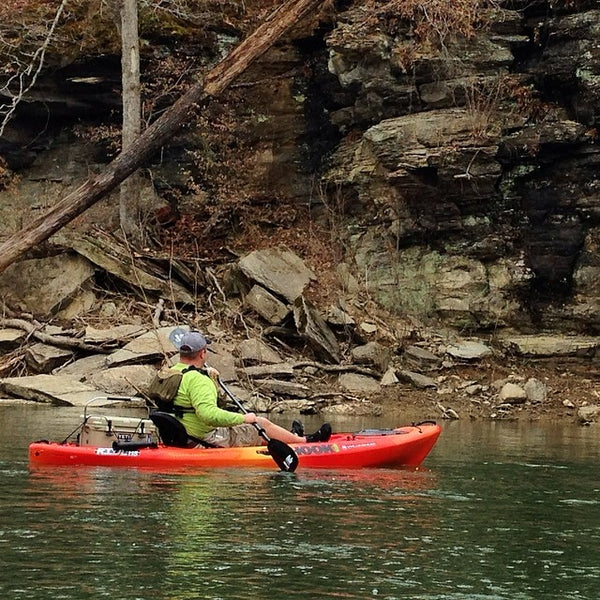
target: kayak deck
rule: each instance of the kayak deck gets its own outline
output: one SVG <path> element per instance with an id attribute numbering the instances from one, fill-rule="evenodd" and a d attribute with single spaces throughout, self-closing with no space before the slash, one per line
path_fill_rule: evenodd
<path id="1" fill-rule="evenodd" d="M 132 450 L 114 450 L 110 447 L 41 441 L 29 445 L 29 460 L 31 465 L 76 465 L 145 468 L 165 470 L 185 468 L 261 467 L 272 468 L 274 463 L 265 446 L 224 448 L 184 448 L 168 447 L 161 444 L 154 448 L 143 448 Z M 415 467 L 421 464 L 435 444 L 441 432 L 441 427 L 432 421 L 388 430 L 370 430 L 354 433 L 339 433 L 332 435 L 329 441 L 291 445 L 299 457 L 299 469 L 337 469 L 402 466 Z"/>

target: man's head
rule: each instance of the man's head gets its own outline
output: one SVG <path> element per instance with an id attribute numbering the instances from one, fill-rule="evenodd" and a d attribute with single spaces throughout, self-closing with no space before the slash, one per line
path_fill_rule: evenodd
<path id="1" fill-rule="evenodd" d="M 186 333 L 182 336 L 179 351 L 179 352 L 182 359 L 192 359 L 201 354 L 205 355 L 208 342 L 202 334 L 196 331 L 191 331 Z"/>

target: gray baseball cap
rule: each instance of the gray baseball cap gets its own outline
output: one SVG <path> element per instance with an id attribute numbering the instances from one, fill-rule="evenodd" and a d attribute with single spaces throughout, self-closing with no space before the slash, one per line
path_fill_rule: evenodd
<path id="1" fill-rule="evenodd" d="M 180 354 L 194 354 L 202 350 L 207 347 L 208 341 L 200 332 L 194 331 L 188 331 L 181 338 L 179 349 Z"/>

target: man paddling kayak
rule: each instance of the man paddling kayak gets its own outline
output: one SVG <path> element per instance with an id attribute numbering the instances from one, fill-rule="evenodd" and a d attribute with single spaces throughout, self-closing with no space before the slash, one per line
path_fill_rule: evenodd
<path id="1" fill-rule="evenodd" d="M 270 438 L 286 443 L 325 442 L 331 437 L 331 427 L 329 423 L 324 423 L 317 432 L 304 436 L 291 432 L 252 412 L 242 414 L 219 408 L 217 402 L 217 387 L 206 371 L 207 341 L 200 332 L 192 331 L 183 334 L 178 341 L 180 360 L 172 369 L 181 372 L 185 371 L 174 400 L 174 408 L 181 411 L 175 414 L 185 427 L 189 437 L 202 445 L 221 447 L 248 446 L 258 446 L 266 442 L 254 424 L 258 424 Z"/>

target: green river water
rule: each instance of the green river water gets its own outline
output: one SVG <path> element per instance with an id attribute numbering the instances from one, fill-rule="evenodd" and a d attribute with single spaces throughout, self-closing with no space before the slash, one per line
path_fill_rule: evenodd
<path id="1" fill-rule="evenodd" d="M 285 475 L 273 470 L 234 469 L 186 474 L 169 474 L 94 468 L 29 470 L 26 445 L 35 438 L 63 439 L 77 425 L 80 409 L 28 405 L 0 406 L 0 556 L 0 598 L 14 600 L 82 599 L 169 600 L 204 599 L 368 599 L 536 600 L 549 599 L 597 600 L 600 596 L 600 425 L 585 428 L 569 423 L 554 425 L 534 423 L 445 421 L 439 442 L 419 470 L 308 471 Z M 346 419 L 332 422 L 337 431 L 406 424 Z"/>

